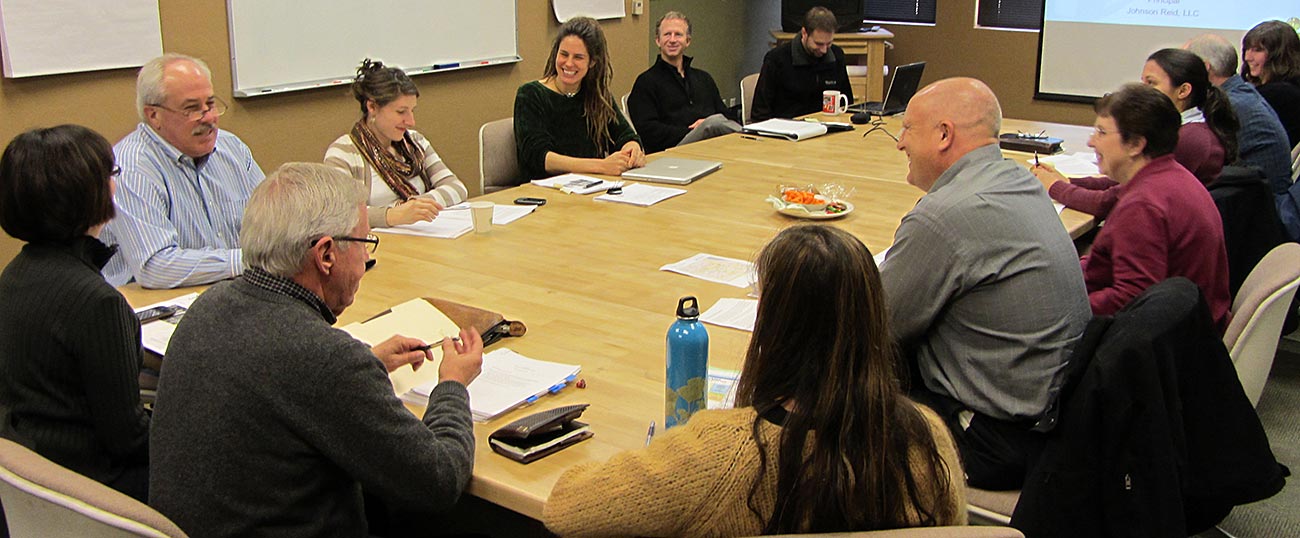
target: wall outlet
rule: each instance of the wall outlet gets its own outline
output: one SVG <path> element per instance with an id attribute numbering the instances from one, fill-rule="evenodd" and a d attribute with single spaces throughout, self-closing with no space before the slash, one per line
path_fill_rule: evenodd
<path id="1" fill-rule="evenodd" d="M 632 15 L 642 15 L 644 10 L 644 0 L 632 0 Z"/>

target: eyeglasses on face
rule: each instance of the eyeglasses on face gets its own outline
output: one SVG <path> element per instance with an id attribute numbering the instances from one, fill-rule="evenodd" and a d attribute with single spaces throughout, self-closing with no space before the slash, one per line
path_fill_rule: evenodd
<path id="1" fill-rule="evenodd" d="M 181 115 L 190 121 L 198 121 L 211 111 L 217 117 L 224 115 L 228 109 L 227 104 L 218 97 L 213 96 L 206 104 L 193 104 L 178 110 L 167 107 L 161 104 L 152 104 L 148 105 Z"/>
<path id="2" fill-rule="evenodd" d="M 372 234 L 368 234 L 365 238 L 352 237 L 348 236 L 334 236 L 335 241 L 353 242 L 368 243 L 368 252 L 372 253 L 376 252 L 380 241 L 376 235 Z"/>

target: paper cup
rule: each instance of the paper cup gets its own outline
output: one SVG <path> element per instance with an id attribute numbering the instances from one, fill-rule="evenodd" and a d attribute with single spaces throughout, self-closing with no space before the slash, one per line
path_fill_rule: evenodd
<path id="1" fill-rule="evenodd" d="M 491 231 L 492 227 L 492 221 L 495 203 L 488 201 L 476 201 L 470 203 L 470 209 L 472 218 L 473 228 L 476 233 L 486 233 Z"/>

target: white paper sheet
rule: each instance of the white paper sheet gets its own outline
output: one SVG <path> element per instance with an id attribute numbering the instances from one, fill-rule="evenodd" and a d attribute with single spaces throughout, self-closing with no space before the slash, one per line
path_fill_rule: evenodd
<path id="1" fill-rule="evenodd" d="M 623 187 L 623 194 L 616 195 L 606 194 L 595 197 L 593 200 L 623 203 L 645 207 L 688 192 L 683 189 L 647 185 L 639 183 L 631 183 Z"/>
<path id="2" fill-rule="evenodd" d="M 473 229 L 471 214 L 466 203 L 461 203 L 444 209 L 434 221 L 420 222 L 384 228 L 374 228 L 373 232 L 412 235 L 437 238 L 453 239 L 465 234 Z M 494 205 L 493 226 L 505 226 L 533 212 L 537 206 Z"/>
<path id="3" fill-rule="evenodd" d="M 1067 177 L 1088 177 L 1102 175 L 1097 165 L 1095 153 L 1077 152 L 1077 153 L 1046 156 L 1040 157 L 1040 162 L 1053 165 L 1059 173 Z"/>
<path id="4" fill-rule="evenodd" d="M 186 311 L 198 297 L 199 293 L 191 293 L 135 309 L 137 313 L 151 308 L 163 306 L 178 306 L 182 309 L 170 317 L 145 323 L 141 325 L 142 344 L 145 349 L 161 356 L 165 356 L 168 345 L 177 323 L 181 320 Z"/>
<path id="5" fill-rule="evenodd" d="M 756 280 L 753 264 L 747 261 L 711 255 L 700 253 L 681 261 L 662 266 L 659 270 L 674 272 L 708 281 L 744 288 L 750 287 Z"/>
<path id="6" fill-rule="evenodd" d="M 471 408 L 474 420 L 480 422 L 488 420 L 524 403 L 528 403 L 549 392 L 561 390 L 567 382 L 573 380 L 582 368 L 578 365 L 541 361 L 524 356 L 507 348 L 501 348 L 484 354 L 482 372 L 468 387 Z M 425 401 L 438 382 L 434 381 L 414 387 L 403 399 Z"/>
<path id="7" fill-rule="evenodd" d="M 563 23 L 575 16 L 583 15 L 598 19 L 620 18 L 626 16 L 624 0 L 553 0 L 553 8 L 557 21 Z"/>
<path id="8" fill-rule="evenodd" d="M 756 319 L 758 301 L 753 299 L 720 298 L 716 303 L 700 316 L 700 321 L 710 324 L 752 332 Z"/>
<path id="9" fill-rule="evenodd" d="M 140 66 L 163 52 L 158 4 L 157 0 L 0 0 L 0 49 L 3 53 L 3 69 L 5 77 L 22 77 Z"/>

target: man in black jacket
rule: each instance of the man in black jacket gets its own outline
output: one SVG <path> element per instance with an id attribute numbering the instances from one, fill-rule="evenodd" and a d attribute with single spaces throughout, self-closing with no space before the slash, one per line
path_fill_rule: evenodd
<path id="1" fill-rule="evenodd" d="M 638 77 L 629 96 L 628 110 L 633 124 L 642 138 L 647 153 L 661 151 L 668 148 L 740 131 L 740 127 L 734 115 L 723 102 L 713 79 L 707 72 L 691 67 L 692 59 L 684 54 L 691 41 L 690 21 L 681 12 L 669 11 L 658 21 L 655 41 L 661 52 L 655 63 Z"/>
<path id="2" fill-rule="evenodd" d="M 771 49 L 765 56 L 757 83 L 750 117 L 755 122 L 772 118 L 792 118 L 821 110 L 823 91 L 837 90 L 846 96 L 850 104 L 854 101 L 853 91 L 848 80 L 844 52 L 841 48 L 832 44 L 837 21 L 833 13 L 824 7 L 813 7 L 807 14 L 797 41 L 793 40 Z"/>

